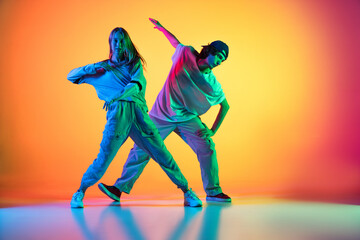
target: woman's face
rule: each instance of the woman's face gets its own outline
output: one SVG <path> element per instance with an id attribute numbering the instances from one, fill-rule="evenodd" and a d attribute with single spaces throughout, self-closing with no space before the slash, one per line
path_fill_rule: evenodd
<path id="1" fill-rule="evenodd" d="M 110 44 L 111 44 L 111 48 L 113 53 L 113 55 L 120 56 L 122 55 L 125 49 L 125 46 L 123 34 L 120 32 L 116 32 L 113 37 Z"/>

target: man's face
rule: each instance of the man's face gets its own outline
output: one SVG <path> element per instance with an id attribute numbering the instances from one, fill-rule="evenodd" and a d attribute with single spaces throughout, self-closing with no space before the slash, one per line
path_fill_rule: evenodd
<path id="1" fill-rule="evenodd" d="M 123 52 L 125 47 L 124 40 L 124 39 L 121 33 L 120 32 L 116 32 L 114 36 L 111 41 L 111 48 L 114 54 L 119 56 Z"/>
<path id="2" fill-rule="evenodd" d="M 212 69 L 217 66 L 219 66 L 224 60 L 225 62 L 225 52 L 218 52 L 214 55 L 210 54 L 209 55 L 206 59 L 208 66 Z"/>

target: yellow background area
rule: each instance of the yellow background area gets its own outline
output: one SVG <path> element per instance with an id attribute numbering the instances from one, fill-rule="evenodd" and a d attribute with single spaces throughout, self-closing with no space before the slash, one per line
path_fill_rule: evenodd
<path id="1" fill-rule="evenodd" d="M 0 65 L 0 145 L 0 191 L 4 198 L 26 196 L 49 198 L 69 198 L 79 186 L 82 175 L 96 157 L 106 120 L 102 102 L 97 98 L 95 90 L 89 85 L 74 85 L 65 78 L 72 68 L 107 59 L 109 53 L 108 36 L 114 27 L 124 27 L 147 62 L 145 75 L 148 81 L 146 99 L 150 109 L 163 84 L 172 64 L 171 59 L 174 49 L 162 33 L 154 29 L 148 18 L 156 18 L 185 45 L 191 45 L 200 52 L 201 46 L 216 40 L 222 40 L 230 46 L 229 58 L 213 71 L 221 84 L 230 105 L 230 110 L 217 134 L 213 138 L 217 149 L 221 185 L 225 193 L 234 196 L 253 194 L 335 196 L 356 194 L 360 188 L 359 164 L 360 154 L 356 146 L 360 144 L 359 116 L 359 74 L 357 69 L 360 57 L 359 45 L 360 35 L 359 25 L 360 7 L 358 1 L 289 1 L 275 0 L 245 1 L 238 0 L 174 1 L 157 0 L 153 1 L 75 1 L 6 0 L 0 2 Z M 192 187 L 200 196 L 204 196 L 199 166 L 195 154 L 178 136 L 172 134 L 164 141 Z M 181 194 L 155 162 L 151 161 L 134 187 L 132 195 L 177 195 Z M 101 181 L 111 185 L 121 175 L 122 167 L 133 144 L 129 139 L 121 149 Z M 215 105 L 202 119 L 208 126 L 212 125 L 219 108 Z M 95 186 L 87 191 L 87 196 L 101 196 Z"/>

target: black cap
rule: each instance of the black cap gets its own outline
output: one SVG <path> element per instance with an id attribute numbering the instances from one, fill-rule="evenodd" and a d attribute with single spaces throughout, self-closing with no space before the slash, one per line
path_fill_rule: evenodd
<path id="1" fill-rule="evenodd" d="M 225 58 L 226 59 L 227 59 L 229 52 L 229 47 L 223 42 L 219 40 L 213 42 L 209 45 L 215 48 L 220 52 L 224 54 Z"/>

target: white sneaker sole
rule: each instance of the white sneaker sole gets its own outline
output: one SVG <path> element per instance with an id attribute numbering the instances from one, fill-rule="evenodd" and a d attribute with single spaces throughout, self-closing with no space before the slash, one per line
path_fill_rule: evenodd
<path id="1" fill-rule="evenodd" d="M 185 201 L 184 204 L 184 206 L 193 207 L 202 207 L 202 203 L 200 203 L 190 204 L 190 203 Z"/>
<path id="2" fill-rule="evenodd" d="M 71 208 L 83 208 L 84 206 L 83 207 L 83 202 L 79 203 L 80 202 L 75 202 L 71 201 L 70 206 L 71 204 Z"/>

